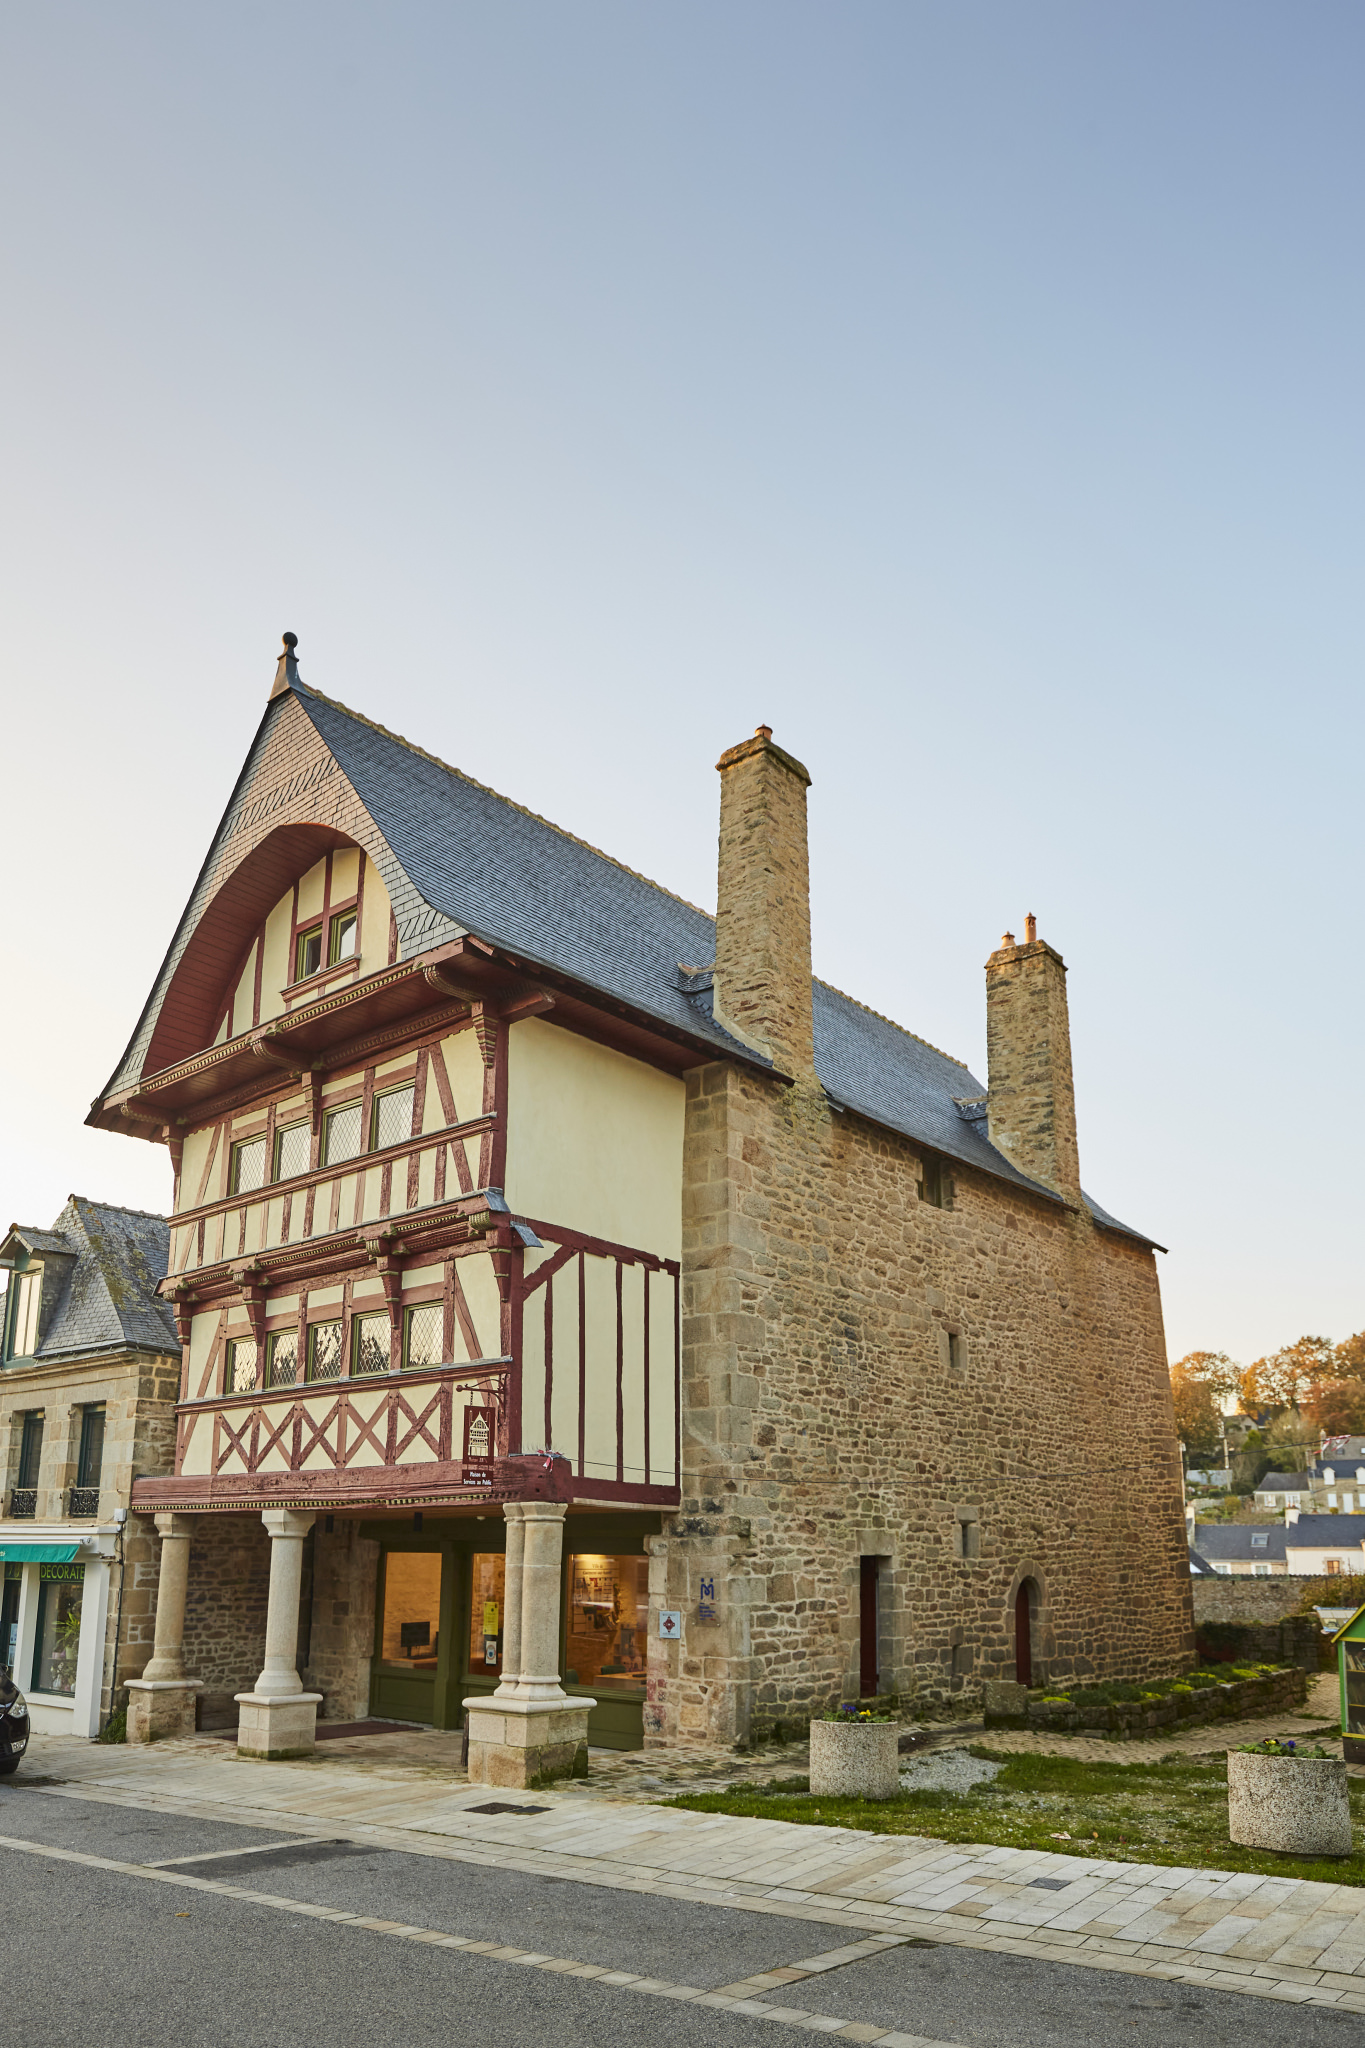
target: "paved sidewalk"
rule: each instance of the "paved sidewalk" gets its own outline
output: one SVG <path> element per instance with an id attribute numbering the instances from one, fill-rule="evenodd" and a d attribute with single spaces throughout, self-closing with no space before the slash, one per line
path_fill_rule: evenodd
<path id="1" fill-rule="evenodd" d="M 500 1795 L 463 1783 L 437 1784 L 435 1768 L 373 1762 L 361 1771 L 326 1755 L 302 1764 L 256 1764 L 202 1738 L 139 1752 L 48 1738 L 41 1759 L 57 1779 L 50 1796 L 94 1799 L 523 1870 L 527 1873 L 817 1921 L 861 1934 L 908 1935 L 1365 2013 L 1365 1888 L 1128 1863 L 690 1812 L 572 1792 Z M 533 1813 L 481 1815 L 472 1809 L 500 1797 Z M 4 1788 L 0 1785 L 0 1832 L 4 1831 Z"/>

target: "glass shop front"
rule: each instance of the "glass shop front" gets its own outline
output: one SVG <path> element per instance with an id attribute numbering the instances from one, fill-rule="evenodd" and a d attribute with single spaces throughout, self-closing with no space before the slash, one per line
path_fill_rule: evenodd
<path id="1" fill-rule="evenodd" d="M 461 1725 L 463 1698 L 495 1689 L 502 1675 L 505 1578 L 502 1524 L 488 1517 L 470 1540 L 462 1523 L 458 1535 L 417 1539 L 368 1525 L 383 1543 L 370 1712 L 379 1717 L 450 1727 Z M 599 1747 L 642 1748 L 649 1610 L 645 1537 L 659 1526 L 651 1517 L 569 1518 L 566 1524 L 561 1600 L 561 1677 L 567 1694 L 591 1694 L 598 1702 L 589 1719 L 589 1742 Z"/>

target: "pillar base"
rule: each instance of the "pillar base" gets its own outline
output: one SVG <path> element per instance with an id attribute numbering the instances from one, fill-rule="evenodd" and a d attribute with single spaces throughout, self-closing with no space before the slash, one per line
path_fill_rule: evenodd
<path id="1" fill-rule="evenodd" d="M 317 1711 L 324 1695 L 314 1692 L 294 1692 L 283 1695 L 265 1695 L 253 1692 L 234 1695 L 239 1708 L 237 1751 L 239 1755 L 260 1760 L 283 1760 L 311 1756 L 315 1751 L 315 1730 Z"/>
<path id="2" fill-rule="evenodd" d="M 133 1679 L 127 1682 L 128 1699 L 126 1740 L 130 1744 L 188 1736 L 195 1734 L 196 1698 L 202 1683 L 196 1679 L 158 1680 Z"/>
<path id="3" fill-rule="evenodd" d="M 587 1720 L 596 1700 L 585 1698 L 532 1701 L 493 1698 L 486 1695 L 464 1700 L 468 1738 L 468 1775 L 471 1783 L 517 1789 L 530 1789 L 560 1778 L 587 1775 Z"/>

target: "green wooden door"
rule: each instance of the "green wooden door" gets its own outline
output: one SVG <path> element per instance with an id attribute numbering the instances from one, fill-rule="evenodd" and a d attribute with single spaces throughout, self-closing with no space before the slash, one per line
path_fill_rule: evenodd
<path id="1" fill-rule="evenodd" d="M 372 1716 L 446 1728 L 459 1725 L 459 1653 L 458 1630 L 460 1572 L 451 1545 L 430 1541 L 423 1545 L 386 1545 L 381 1555 L 369 1708 Z"/>

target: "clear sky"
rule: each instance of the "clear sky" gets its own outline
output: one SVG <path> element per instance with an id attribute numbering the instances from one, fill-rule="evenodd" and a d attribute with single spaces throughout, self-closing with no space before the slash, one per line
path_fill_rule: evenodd
<path id="1" fill-rule="evenodd" d="M 703 905 L 714 904 L 716 755 L 762 722 L 810 767 L 816 971 L 984 1072 L 984 958 L 1030 909 L 1068 961 L 1084 1180 L 1107 1208 L 1158 1236 L 1170 1343 L 1253 1356 L 1309 1330 L 1339 1337 L 1362 1326 L 1361 617 L 1365 12 L 1352 3 L 799 0 L 345 4 L 47 4 L 8 15 L 0 188 L 6 952 L 0 1218 L 49 1223 L 69 1192 L 163 1208 L 171 1187 L 164 1151 L 81 1126 L 127 1040 L 262 710 L 282 629 L 296 630 L 303 677 Z"/>

